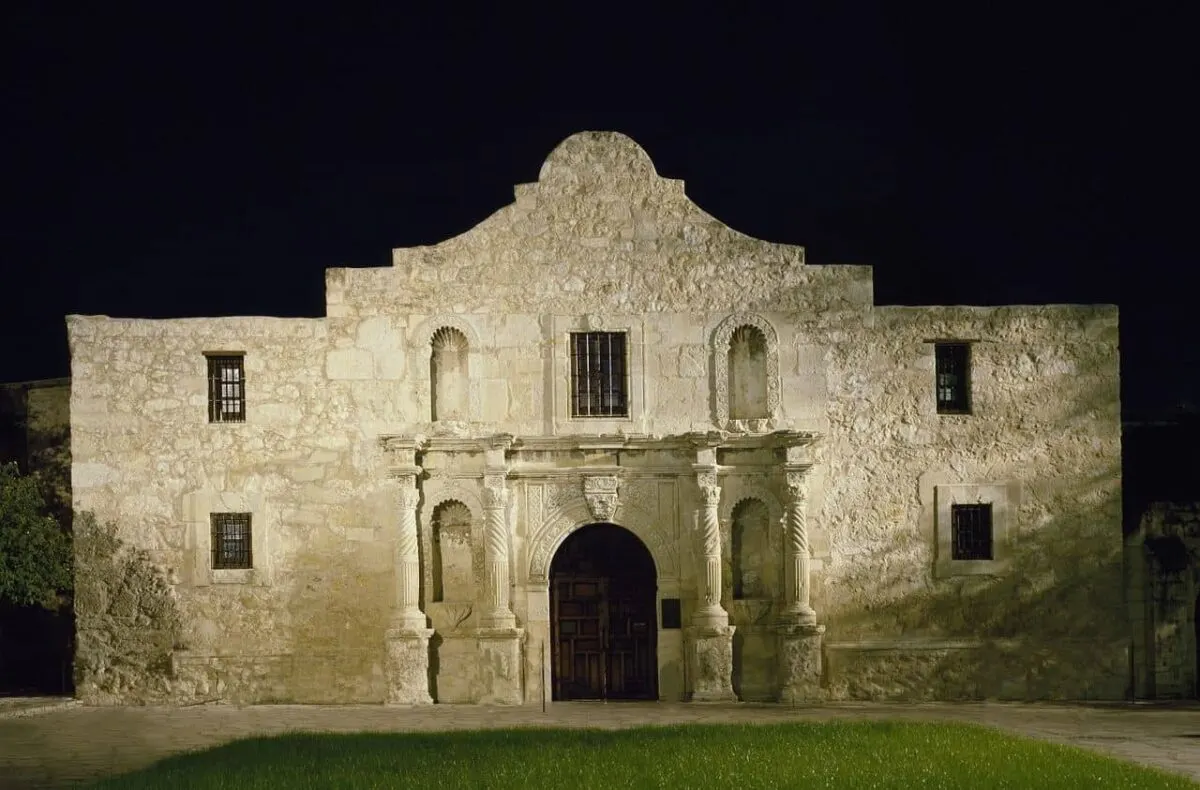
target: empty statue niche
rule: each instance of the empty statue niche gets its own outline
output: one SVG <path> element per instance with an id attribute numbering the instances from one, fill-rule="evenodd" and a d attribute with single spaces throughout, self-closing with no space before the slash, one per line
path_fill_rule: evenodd
<path id="1" fill-rule="evenodd" d="M 434 511 L 432 521 L 431 561 L 432 581 L 432 600 L 436 602 L 448 601 L 452 602 L 469 601 L 473 599 L 473 582 L 471 535 L 472 531 L 472 513 L 464 504 L 456 500 L 448 500 L 438 505 Z"/>
<path id="2" fill-rule="evenodd" d="M 732 596 L 736 599 L 766 598 L 771 597 L 769 571 L 773 561 L 773 555 L 770 549 L 769 525 L 770 521 L 768 508 L 760 499 L 750 498 L 738 503 L 732 511 L 731 548 L 732 570 Z"/>
<path id="3" fill-rule="evenodd" d="M 469 388 L 468 361 L 469 346 L 466 336 L 460 331 L 451 327 L 442 327 L 435 332 L 431 341 L 430 372 L 432 421 L 464 421 L 468 419 Z"/>
<path id="4" fill-rule="evenodd" d="M 766 337 L 759 328 L 748 325 L 741 325 L 731 335 L 728 356 L 729 396 L 729 418 L 733 420 L 761 419 L 770 417 L 768 403 L 768 353 Z"/>

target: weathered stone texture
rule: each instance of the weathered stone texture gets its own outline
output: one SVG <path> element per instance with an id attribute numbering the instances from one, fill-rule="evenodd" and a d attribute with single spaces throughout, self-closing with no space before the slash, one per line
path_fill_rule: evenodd
<path id="1" fill-rule="evenodd" d="M 551 561 L 565 537 L 584 524 L 607 518 L 637 535 L 655 561 L 658 600 L 680 598 L 684 628 L 709 619 L 713 634 L 660 629 L 656 640 L 659 695 L 766 698 L 811 684 L 812 662 L 778 654 L 777 617 L 817 618 L 828 630 L 820 694 L 832 697 L 961 696 L 1120 696 L 1127 676 L 1121 561 L 1117 310 L 1107 306 L 975 307 L 875 307 L 869 266 L 806 266 L 801 248 L 754 240 L 721 224 L 690 202 L 679 181 L 658 177 L 644 151 L 621 134 L 587 133 L 569 138 L 549 156 L 537 183 L 517 186 L 515 201 L 469 231 L 435 246 L 396 250 L 390 268 L 328 270 L 325 319 L 228 318 L 154 321 L 71 316 L 74 504 L 120 524 L 122 539 L 147 551 L 173 582 L 183 623 L 174 692 L 182 697 L 236 700 L 383 701 L 396 693 L 385 633 L 395 608 L 394 497 L 389 493 L 386 442 L 401 442 L 419 488 L 420 604 L 430 623 L 429 685 L 437 701 L 537 701 L 551 673 L 541 659 L 551 629 L 547 587 Z M 629 418 L 572 419 L 569 333 L 580 331 L 627 333 Z M 968 573 L 944 556 L 947 498 L 981 491 L 997 501 L 996 561 Z M 204 352 L 245 352 L 247 422 L 209 424 Z M 251 574 L 209 570 L 207 514 L 223 510 L 253 513 L 256 566 Z M 935 340 L 972 340 L 972 415 L 938 415 L 934 397 Z M 753 512 L 743 558 L 733 562 L 735 506 L 751 499 Z M 478 626 L 511 619 L 523 630 L 520 638 L 497 639 Z M 440 329 L 458 345 L 433 367 L 430 346 Z M 455 514 L 439 547 L 432 522 L 442 505 Z M 805 479 L 801 515 L 785 515 L 798 474 Z M 979 646 L 1007 639 L 1001 663 Z M 720 589 L 719 607 L 704 606 L 709 589 Z"/>

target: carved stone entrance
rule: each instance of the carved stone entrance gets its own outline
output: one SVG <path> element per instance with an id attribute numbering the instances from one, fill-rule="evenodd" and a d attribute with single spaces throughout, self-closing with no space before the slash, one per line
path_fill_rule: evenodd
<path id="1" fill-rule="evenodd" d="M 550 578 L 553 699 L 657 699 L 656 616 L 656 582 L 654 562 L 648 550 L 634 534 L 614 524 L 601 523 L 584 526 L 568 537 L 552 560 Z"/>

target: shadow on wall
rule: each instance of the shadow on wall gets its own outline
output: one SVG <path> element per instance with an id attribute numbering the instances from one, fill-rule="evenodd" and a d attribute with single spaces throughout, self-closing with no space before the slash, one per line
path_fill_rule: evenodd
<path id="1" fill-rule="evenodd" d="M 831 628 L 830 642 L 849 635 L 881 634 L 927 642 L 928 649 L 829 649 L 826 657 L 827 683 L 834 697 L 876 699 L 1120 699 L 1130 694 L 1129 635 L 1123 589 L 1119 472 L 1116 464 L 1073 489 L 1053 491 L 1033 481 L 1026 486 L 1019 522 L 1028 525 L 1010 535 L 1010 559 L 1003 575 L 937 577 L 915 588 L 912 579 L 930 579 L 929 568 L 894 558 L 930 557 L 915 544 L 926 539 L 913 533 L 887 550 L 888 556 L 857 565 L 838 585 L 874 591 L 873 603 L 837 616 Z M 1031 509 L 1058 514 L 1034 525 L 1027 516 Z"/>

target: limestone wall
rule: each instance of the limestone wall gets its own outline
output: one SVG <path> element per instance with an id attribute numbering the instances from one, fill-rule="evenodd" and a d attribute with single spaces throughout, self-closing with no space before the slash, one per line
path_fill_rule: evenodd
<path id="1" fill-rule="evenodd" d="M 146 321 L 73 316 L 69 321 L 72 362 L 73 493 L 76 509 L 94 511 L 101 521 L 116 521 L 122 541 L 146 550 L 176 587 L 183 628 L 172 692 L 183 698 L 378 701 L 382 695 L 383 634 L 392 591 L 390 543 L 380 537 L 390 511 L 381 487 L 378 441 L 364 430 L 355 387 L 326 378 L 327 334 L 322 320 L 249 318 Z M 208 423 L 205 351 L 245 351 L 248 420 L 244 423 Z M 217 510 L 253 513 L 255 570 L 252 574 L 209 570 L 209 513 Z"/>
<path id="2" fill-rule="evenodd" d="M 1116 310 L 1108 307 L 915 308 L 873 307 L 869 267 L 805 265 L 802 249 L 753 240 L 715 221 L 686 198 L 681 182 L 658 177 L 642 149 L 620 135 L 590 134 L 570 138 L 549 157 L 537 184 L 518 186 L 516 201 L 465 234 L 433 247 L 396 251 L 392 268 L 329 270 L 324 319 L 227 318 L 160 321 L 70 317 L 74 505 L 118 523 L 122 537 L 165 568 L 178 596 L 182 627 L 169 694 L 190 699 L 332 701 L 380 701 L 385 697 L 384 636 L 395 588 L 391 529 L 397 517 L 379 437 L 424 435 L 464 441 L 459 452 L 427 459 L 453 486 L 430 479 L 417 517 L 426 563 L 434 507 L 453 499 L 471 511 L 469 565 L 479 581 L 483 455 L 469 440 L 503 432 L 524 438 L 611 434 L 648 442 L 689 432 L 802 430 L 820 432 L 809 507 L 815 606 L 826 631 L 826 691 L 835 698 L 1120 696 L 1127 674 L 1120 574 L 1120 449 Z M 538 539 L 562 529 L 558 519 L 588 516 L 570 468 L 635 461 L 582 451 L 523 455 L 509 517 L 515 612 L 536 641 L 547 618 L 529 570 Z M 685 619 L 696 594 L 695 459 L 664 443 L 658 460 L 630 473 L 656 494 L 642 505 L 640 534 L 675 564 L 659 588 L 683 597 Z M 569 414 L 569 337 L 574 331 L 622 331 L 629 338 L 629 417 L 576 420 Z M 733 506 L 754 495 L 765 503 L 770 540 L 779 543 L 782 484 L 776 456 L 753 449 L 720 452 L 725 573 L 732 581 Z M 421 601 L 438 632 L 431 674 L 446 698 L 478 699 L 469 600 L 432 601 L 425 567 Z M 763 568 L 757 595 L 728 606 L 739 629 L 738 690 L 748 697 L 770 696 L 775 645 L 769 617 L 783 569 Z M 998 562 L 969 574 L 937 550 L 947 527 L 937 508 L 955 496 L 984 496 L 998 503 Z M 248 421 L 241 425 L 207 421 L 205 351 L 245 352 Z M 973 341 L 973 414 L 935 414 L 933 340 Z M 209 571 L 208 512 L 250 511 L 256 524 L 253 573 Z M 766 383 L 749 388 L 770 406 L 763 419 L 736 422 L 728 407 L 741 369 L 727 357 L 741 327 L 756 331 Z M 465 339 L 465 379 L 442 391 L 457 399 L 454 419 L 433 420 L 430 341 L 441 329 Z M 673 694 L 684 692 L 678 631 L 659 636 L 659 668 Z M 525 654 L 525 700 L 536 700 L 537 657 Z M 570 487 L 576 499 L 549 508 L 547 486 Z"/>
<path id="3" fill-rule="evenodd" d="M 813 603 L 826 621 L 832 692 L 849 696 L 1121 697 L 1128 677 L 1128 628 L 1124 614 L 1121 568 L 1120 420 L 1116 309 L 1110 307 L 1050 306 L 989 308 L 879 308 L 869 342 L 835 344 L 827 353 L 829 390 L 828 434 L 822 445 L 825 462 L 817 468 L 821 500 L 816 555 L 822 560 Z M 1007 530 L 988 575 L 973 575 L 938 556 L 939 531 L 948 527 L 938 515 L 938 497 L 977 493 L 1007 504 Z M 972 339 L 972 415 L 937 415 L 933 393 L 934 357 L 931 339 Z M 895 648 L 907 648 L 915 658 L 902 658 Z"/>

